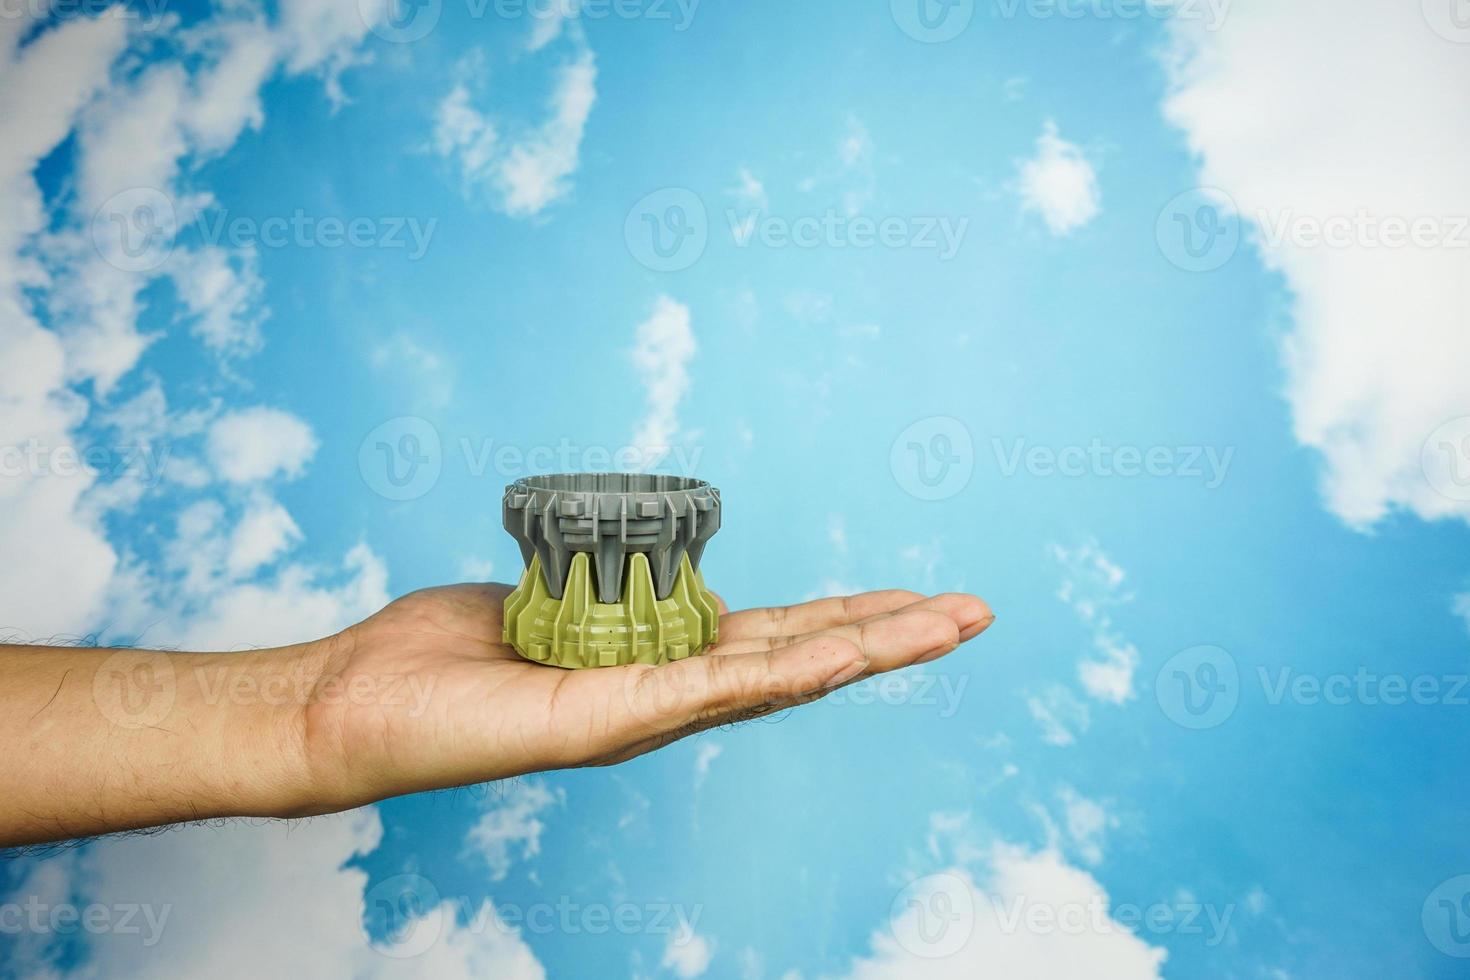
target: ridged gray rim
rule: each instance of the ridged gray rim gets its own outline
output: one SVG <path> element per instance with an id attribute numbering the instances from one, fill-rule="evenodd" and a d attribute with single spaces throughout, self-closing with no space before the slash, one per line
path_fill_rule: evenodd
<path id="1" fill-rule="evenodd" d="M 719 529 L 721 508 L 719 491 L 704 480 L 655 474 L 589 473 L 541 475 L 523 478 L 508 486 L 503 497 L 504 528 L 516 539 L 527 567 L 539 555 L 548 590 L 554 598 L 562 598 L 573 555 L 581 551 L 592 556 L 599 601 L 609 603 L 620 601 L 627 554 L 640 551 L 648 556 L 658 599 L 668 598 L 685 554 L 697 570 L 706 543 Z"/>

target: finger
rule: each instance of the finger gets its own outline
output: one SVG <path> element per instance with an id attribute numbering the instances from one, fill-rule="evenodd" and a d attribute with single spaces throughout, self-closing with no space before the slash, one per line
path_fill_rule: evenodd
<path id="1" fill-rule="evenodd" d="M 918 609 L 820 633 L 791 646 L 765 651 L 701 658 L 647 671 L 638 683 L 649 686 L 629 701 L 632 742 L 598 760 L 603 764 L 614 764 L 663 747 L 684 737 L 816 701 L 832 690 L 866 677 L 941 656 L 959 645 L 959 631 L 949 616 L 932 610 Z M 858 650 L 858 657 L 845 660 L 846 667 L 825 671 L 804 658 L 827 655 L 827 650 Z"/>
<path id="2" fill-rule="evenodd" d="M 954 621 L 959 630 L 959 641 L 965 642 L 977 636 L 991 625 L 995 619 L 994 612 L 984 600 L 974 595 L 963 593 L 945 593 L 934 597 L 922 604 L 926 608 L 930 608 L 945 613 Z"/>
<path id="3" fill-rule="evenodd" d="M 950 651 L 959 643 L 959 630 L 947 615 L 930 610 L 915 611 L 827 632 L 779 649 L 713 657 L 700 657 L 635 673 L 625 685 L 625 704 L 631 735 L 644 737 L 696 727 L 738 712 L 791 701 L 849 682 L 866 674 L 891 670 Z"/>
<path id="4" fill-rule="evenodd" d="M 958 644 L 959 629 L 946 614 L 917 604 L 902 610 L 869 618 L 858 623 L 840 626 L 805 636 L 781 637 L 767 637 L 742 641 L 716 651 L 725 657 L 782 649 L 817 637 L 830 636 L 856 643 L 868 654 L 872 671 L 881 672 L 903 666 L 901 658 L 907 655 L 918 657 L 942 647 L 952 648 Z"/>
<path id="5" fill-rule="evenodd" d="M 618 741 L 625 745 L 671 733 L 687 734 L 705 720 L 743 709 L 779 702 L 839 685 L 862 673 L 869 664 L 863 650 L 854 642 L 839 637 L 821 636 L 778 650 L 714 657 L 697 657 L 657 667 L 618 669 L 618 679 L 607 673 L 611 702 L 609 717 Z"/>
<path id="6" fill-rule="evenodd" d="M 867 617 L 853 624 L 801 635 L 777 635 L 727 641 L 724 636 L 708 652 L 717 656 L 777 649 L 823 633 L 828 633 L 851 638 L 851 629 L 859 625 L 877 623 L 888 618 L 918 611 L 930 611 L 946 615 L 954 624 L 959 633 L 958 642 L 964 642 L 984 631 L 995 618 L 987 605 L 977 597 L 963 594 L 943 594 L 915 602 L 895 610 Z"/>
<path id="7" fill-rule="evenodd" d="M 853 622 L 897 609 L 923 599 L 922 595 L 906 590 L 893 589 L 841 597 L 821 599 L 793 606 L 756 608 L 727 615 L 720 622 L 721 640 L 736 640 L 767 636 L 787 636 L 802 635 Z"/>

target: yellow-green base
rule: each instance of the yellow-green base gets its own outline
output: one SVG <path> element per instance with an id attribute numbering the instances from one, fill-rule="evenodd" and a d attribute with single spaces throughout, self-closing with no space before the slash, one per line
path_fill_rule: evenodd
<path id="1" fill-rule="evenodd" d="M 719 613 L 716 601 L 704 585 L 702 575 L 691 567 L 687 555 L 683 560 L 668 599 L 657 601 L 648 559 L 642 552 L 629 555 L 620 602 L 607 604 L 597 602 L 588 553 L 574 554 L 562 599 L 553 598 L 546 587 L 538 556 L 524 574 L 515 590 L 505 599 L 504 640 L 527 659 L 564 668 L 604 667 L 638 663 L 655 665 L 696 655 L 717 639 Z"/>

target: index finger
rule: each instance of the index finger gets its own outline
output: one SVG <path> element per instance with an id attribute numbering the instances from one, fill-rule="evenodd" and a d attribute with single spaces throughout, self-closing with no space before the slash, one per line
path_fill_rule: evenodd
<path id="1" fill-rule="evenodd" d="M 720 623 L 720 642 L 776 636 L 805 634 L 852 623 L 862 619 L 892 611 L 921 600 L 925 597 L 909 590 L 892 589 L 847 596 L 820 599 L 793 606 L 755 608 L 723 616 Z"/>

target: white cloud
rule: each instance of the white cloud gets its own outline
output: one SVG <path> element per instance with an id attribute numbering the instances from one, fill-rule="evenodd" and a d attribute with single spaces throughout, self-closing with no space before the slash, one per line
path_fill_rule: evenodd
<path id="1" fill-rule="evenodd" d="M 1077 735 L 1086 731 L 1090 723 L 1090 714 L 1086 705 L 1076 698 L 1068 688 L 1055 684 L 1042 695 L 1029 697 L 1027 701 L 1028 709 L 1033 718 L 1041 728 L 1043 740 L 1052 746 L 1063 747 L 1075 744 Z"/>
<path id="2" fill-rule="evenodd" d="M 1259 885 L 1249 891 L 1245 897 L 1244 902 L 1247 911 L 1258 916 L 1265 912 L 1270 903 L 1270 897 Z"/>
<path id="3" fill-rule="evenodd" d="M 559 800 L 561 794 L 554 794 L 542 781 L 522 780 L 515 783 L 484 812 L 466 836 L 466 849 L 481 856 L 490 868 L 492 880 L 501 881 L 506 877 L 515 858 L 525 860 L 539 854 L 540 836 L 544 828 L 540 814 Z"/>
<path id="4" fill-rule="evenodd" d="M 193 322 L 191 329 L 209 347 L 222 353 L 243 354 L 254 352 L 261 344 L 259 325 L 268 313 L 259 305 L 263 287 L 256 268 L 256 256 L 253 250 L 245 249 L 235 251 L 213 246 L 207 246 L 194 250 L 176 250 L 170 258 L 168 269 L 180 299 Z"/>
<path id="5" fill-rule="evenodd" d="M 19 250 L 25 238 L 46 227 L 42 197 L 32 175 L 36 165 L 70 133 L 77 115 L 106 82 L 110 65 L 125 47 L 128 20 L 123 9 L 111 9 L 95 18 L 67 18 L 20 48 L 20 38 L 37 25 L 24 16 L 8 16 L 0 20 L 0 154 L 0 257 L 0 288 L 9 291 L 17 274 L 33 283 L 41 273 L 34 263 L 20 260 Z M 0 317 L 0 328 L 9 329 L 16 325 L 17 309 Z M 21 12 L 37 10 L 38 5 L 26 5 Z"/>
<path id="6" fill-rule="evenodd" d="M 688 365 L 697 350 L 689 308 L 664 294 L 657 299 L 652 315 L 637 327 L 632 360 L 644 388 L 647 407 L 646 414 L 636 427 L 632 444 L 642 450 L 646 460 L 655 461 L 672 446 L 681 429 L 678 413 L 679 405 L 691 387 Z"/>
<path id="7" fill-rule="evenodd" d="M 842 579 L 828 577 L 821 581 L 818 586 L 804 595 L 802 601 L 807 602 L 824 598 L 832 598 L 856 595 L 866 590 L 862 587 Z"/>
<path id="8" fill-rule="evenodd" d="M 834 553 L 840 555 L 845 555 L 848 550 L 848 542 L 845 518 L 840 514 L 830 514 L 828 520 L 828 542 L 831 546 Z"/>
<path id="9" fill-rule="evenodd" d="M 460 80 L 436 109 L 433 142 L 436 152 L 445 157 L 456 157 L 462 174 L 467 183 L 487 180 L 492 177 L 497 160 L 498 134 L 492 122 L 474 107 L 468 83 Z"/>
<path id="10" fill-rule="evenodd" d="M 678 928 L 670 934 L 664 950 L 660 965 L 684 980 L 691 980 L 702 975 L 708 970 L 713 954 L 712 943 L 706 938 L 698 934 L 688 922 L 681 919 Z"/>
<path id="11" fill-rule="evenodd" d="M 769 206 L 767 194 L 763 182 L 746 167 L 741 167 L 737 176 L 738 183 L 726 192 L 739 203 L 751 208 L 763 210 Z"/>
<path id="12" fill-rule="evenodd" d="M 844 212 L 851 217 L 859 214 L 871 203 L 876 191 L 876 174 L 873 163 L 874 147 L 870 133 L 862 121 L 855 116 L 850 116 L 847 123 L 847 130 L 839 144 L 839 157 L 842 175 L 849 184 L 843 195 Z"/>
<path id="13" fill-rule="evenodd" d="M 887 927 L 872 934 L 870 955 L 856 961 L 847 975 L 851 980 L 964 980 L 976 977 L 1002 977 L 1014 980 L 1088 976 L 1125 980 L 1159 977 L 1167 950 L 1150 945 L 1108 914 L 1109 898 L 1103 887 L 1086 872 L 1070 865 L 1055 850 L 1032 851 L 1004 843 L 991 849 L 979 880 L 969 867 L 957 866 L 923 879 L 916 895 Z M 951 917 L 937 926 L 932 913 L 940 910 Z"/>
<path id="14" fill-rule="evenodd" d="M 796 182 L 797 189 L 804 194 L 829 188 L 839 195 L 842 211 L 851 218 L 867 209 L 876 194 L 877 178 L 874 162 L 874 143 L 868 128 L 859 117 L 850 113 L 846 118 L 844 130 L 835 147 L 835 158 L 819 172 L 804 177 Z"/>
<path id="15" fill-rule="evenodd" d="M 1297 441 L 1320 452 L 1326 463 L 1323 486 L 1327 507 L 1350 525 L 1365 528 L 1399 507 L 1425 518 L 1470 517 L 1470 502 L 1463 493 L 1441 495 L 1423 476 L 1421 453 L 1438 426 L 1470 414 L 1464 367 L 1470 363 L 1470 247 L 1385 247 L 1351 237 L 1340 247 L 1269 240 L 1259 226 L 1289 220 L 1411 219 L 1470 215 L 1470 188 L 1463 163 L 1470 155 L 1470 121 L 1462 107 L 1470 76 L 1466 50 L 1432 30 L 1419 3 L 1358 4 L 1349 18 L 1331 1 L 1258 2 L 1233 3 L 1227 23 L 1213 33 L 1189 18 L 1171 20 L 1173 90 L 1163 106 L 1167 119 L 1182 128 L 1201 163 L 1200 182 L 1227 191 L 1255 236 L 1266 266 L 1281 273 L 1294 295 L 1294 327 L 1282 346 Z M 1311 37 L 1314 55 L 1308 62 L 1299 56 L 1302 37 Z"/>
<path id="16" fill-rule="evenodd" d="M 1063 566 L 1065 575 L 1058 597 L 1073 607 L 1079 617 L 1092 631 L 1095 656 L 1079 662 L 1078 674 L 1084 689 L 1094 699 L 1120 705 L 1134 697 L 1133 677 L 1141 658 L 1138 649 L 1115 629 L 1107 609 L 1131 601 L 1132 597 L 1123 590 L 1125 574 L 1098 546 L 1094 540 L 1072 550 L 1052 545 L 1052 556 Z"/>
<path id="17" fill-rule="evenodd" d="M 15 447 L 31 443 L 49 450 L 73 445 L 72 430 L 86 418 L 87 402 L 65 386 L 69 368 L 63 342 L 33 318 L 23 288 L 46 285 L 49 273 L 21 252 L 28 240 L 45 229 L 49 221 L 32 171 L 70 132 L 80 111 L 106 80 L 109 67 L 124 47 L 127 21 L 116 8 L 96 18 L 70 18 L 42 32 L 22 49 L 19 38 L 36 26 L 25 16 L 0 18 L 0 446 Z M 0 477 L 0 554 L 28 556 L 0 570 L 0 624 L 37 638 L 85 632 L 100 612 L 116 558 L 95 512 L 82 509 L 81 503 L 95 480 L 84 472 L 71 476 L 26 471 Z"/>
<path id="18" fill-rule="evenodd" d="M 372 349 L 371 358 L 373 366 L 381 375 L 407 390 L 408 395 L 419 403 L 437 410 L 447 405 L 453 396 L 455 385 L 455 372 L 452 366 L 443 356 L 407 334 L 398 334 Z"/>
<path id="19" fill-rule="evenodd" d="M 1104 840 L 1108 830 L 1117 826 L 1118 821 L 1099 802 L 1080 795 L 1071 787 L 1063 787 L 1059 793 L 1063 809 L 1063 826 L 1071 843 L 1085 863 L 1096 866 L 1102 861 Z"/>
<path id="20" fill-rule="evenodd" d="M 485 582 L 490 581 L 494 573 L 494 565 L 491 560 L 471 556 L 461 559 L 459 566 L 459 575 L 463 580 L 471 582 Z"/>
<path id="21" fill-rule="evenodd" d="M 1048 120 L 1036 144 L 1036 156 L 1020 163 L 1018 182 L 1023 210 L 1040 214 L 1052 235 L 1065 236 L 1087 224 L 1100 212 L 1100 194 L 1094 169 L 1080 148 L 1059 136 L 1055 122 Z"/>
<path id="22" fill-rule="evenodd" d="M 226 563 L 227 570 L 232 577 L 239 578 L 247 577 L 263 566 L 272 562 L 301 538 L 301 531 L 287 511 L 275 500 L 262 496 L 253 500 L 231 534 Z"/>
<path id="23" fill-rule="evenodd" d="M 202 152 L 213 154 L 229 149 L 245 128 L 258 130 L 264 123 L 264 113 L 260 99 L 260 89 L 275 69 L 280 55 L 278 41 L 262 21 L 251 19 L 218 23 L 206 22 L 195 29 L 194 44 L 217 54 L 217 61 L 196 76 L 193 84 L 195 96 L 184 109 L 182 120 L 185 129 Z"/>
<path id="24" fill-rule="evenodd" d="M 63 634 L 84 634 L 100 615 L 117 558 L 95 516 L 79 508 L 79 500 L 91 481 L 83 477 L 47 476 L 24 482 L 0 479 L 0 554 L 26 558 L 9 562 L 0 573 L 0 625 L 40 640 Z"/>
<path id="25" fill-rule="evenodd" d="M 293 32 L 288 23 L 279 34 L 231 4 L 222 16 L 182 27 L 174 16 L 129 32 L 138 22 L 116 7 L 94 17 L 66 17 L 42 25 L 35 4 L 0 20 L 0 446 L 37 445 L 49 452 L 69 446 L 95 406 L 71 386 L 91 382 L 90 393 L 104 400 L 136 366 L 154 337 L 139 330 L 140 294 L 150 280 L 173 270 L 195 330 L 209 345 L 238 352 L 254 346 L 259 285 L 248 257 L 174 252 L 171 266 L 133 272 L 104 234 L 100 242 L 92 233 L 94 214 L 116 194 L 149 187 L 167 206 L 152 213 L 168 247 L 178 224 L 212 199 L 183 185 L 198 163 L 227 150 L 243 130 L 263 124 L 260 90 Z M 103 532 L 106 511 L 134 506 L 147 489 L 132 474 L 100 485 L 93 475 L 29 471 L 0 479 L 0 548 L 32 559 L 0 577 L 0 622 L 35 637 L 88 632 L 98 626 L 123 565 Z M 308 31 L 320 56 L 301 59 L 299 69 L 310 67 L 368 29 L 352 0 L 286 0 L 281 16 L 315 6 L 346 31 Z M 33 174 L 40 161 L 75 132 L 75 168 L 58 211 L 49 214 Z M 170 459 L 165 475 L 169 485 L 199 488 L 205 480 L 200 465 L 182 455 Z M 44 328 L 32 308 L 47 311 Z M 153 62 L 139 71 L 140 52 Z M 130 581 L 140 571 L 129 563 Z"/>
<path id="26" fill-rule="evenodd" d="M 723 752 L 723 746 L 717 743 L 706 741 L 701 741 L 696 750 L 694 769 L 694 787 L 696 791 L 701 787 L 707 778 L 713 763 Z"/>
<path id="27" fill-rule="evenodd" d="M 529 9 L 534 22 L 530 33 L 525 42 L 525 49 L 530 52 L 536 52 L 562 36 L 566 24 L 577 16 L 580 0 L 551 0 L 551 2 L 532 5 Z"/>
<path id="28" fill-rule="evenodd" d="M 571 191 L 570 177 L 577 171 L 583 133 L 596 98 L 596 68 L 594 55 L 579 35 L 577 56 L 559 68 L 550 98 L 546 120 L 513 138 L 501 137 L 501 126 L 473 104 L 472 79 L 481 72 L 474 58 L 461 65 L 463 76 L 436 109 L 433 145 L 437 153 L 456 163 L 466 187 L 482 193 L 492 205 L 512 217 L 533 217 Z"/>
<path id="29" fill-rule="evenodd" d="M 215 421 L 208 431 L 207 452 L 210 463 L 222 479 L 234 483 L 247 483 L 267 480 L 279 475 L 289 478 L 298 476 L 315 453 L 318 443 L 310 427 L 298 417 L 281 410 L 263 407 L 253 407 L 229 411 Z"/>
<path id="30" fill-rule="evenodd" d="M 944 556 L 940 538 L 936 537 L 926 544 L 917 543 L 903 547 L 898 554 L 903 563 L 906 573 L 917 576 L 916 580 L 921 586 L 921 592 L 935 592 L 938 584 L 938 571 Z"/>
<path id="31" fill-rule="evenodd" d="M 340 570 L 314 568 L 299 564 L 286 565 L 269 582 L 236 584 L 213 593 L 191 613 L 176 613 L 161 622 L 150 635 L 187 650 L 219 650 L 279 646 L 331 635 L 381 609 L 388 602 L 386 566 L 365 544 L 356 545 L 345 554 Z"/>
<path id="32" fill-rule="evenodd" d="M 38 864 L 6 901 L 69 902 L 84 910 L 94 904 L 114 909 L 142 906 L 126 928 L 95 932 L 77 929 L 69 936 L 32 932 L 29 947 L 14 951 L 10 963 L 21 975 L 56 976 L 66 939 L 81 943 L 84 960 L 70 974 L 94 978 L 153 976 L 242 978 L 299 975 L 381 978 L 433 975 L 457 980 L 488 976 L 513 980 L 543 980 L 544 971 L 518 933 L 497 918 L 488 902 L 466 923 L 457 921 L 451 901 L 436 906 L 414 925 L 412 938 L 427 937 L 426 948 L 388 941 L 371 943 L 364 929 L 366 873 L 347 863 L 376 849 L 383 831 L 375 808 L 286 824 L 266 821 L 179 828 L 168 833 L 99 841 L 78 852 Z"/>
<path id="33" fill-rule="evenodd" d="M 395 0 L 281 0 L 277 33 L 284 51 L 286 70 L 294 74 L 313 72 L 322 76 L 326 93 L 335 108 L 346 102 L 340 83 L 341 73 L 356 64 L 366 63 L 370 58 L 356 49 L 372 26 L 385 22 Z"/>

